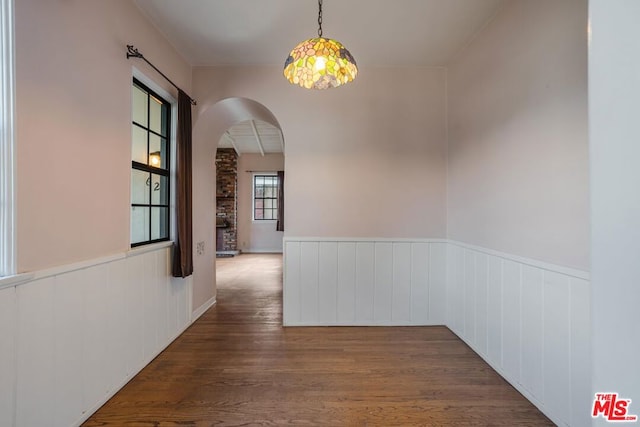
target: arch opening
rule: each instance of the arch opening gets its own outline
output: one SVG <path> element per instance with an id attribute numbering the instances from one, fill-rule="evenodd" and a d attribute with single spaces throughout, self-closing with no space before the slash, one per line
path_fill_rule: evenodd
<path id="1" fill-rule="evenodd" d="M 254 252 L 256 248 L 252 245 L 255 228 L 264 225 L 252 220 L 253 186 L 247 182 L 253 182 L 252 169 L 277 171 L 284 170 L 284 136 L 280 124 L 275 116 L 266 106 L 252 99 L 239 97 L 230 97 L 203 106 L 197 114 L 193 129 L 193 227 L 194 249 L 194 271 L 193 294 L 194 305 L 199 306 L 202 302 L 216 300 L 217 291 L 216 280 L 216 256 L 218 252 L 219 234 L 218 225 L 225 216 L 220 209 L 222 200 L 227 207 L 230 203 L 219 196 L 219 176 L 217 176 L 216 157 L 219 148 L 226 147 L 225 152 L 237 152 L 236 173 L 236 188 L 237 192 L 235 221 L 244 221 L 235 225 L 237 247 L 235 251 Z M 236 147 L 230 148 L 228 140 L 242 140 L 231 136 L 238 127 L 244 127 L 245 130 L 253 128 L 257 134 L 254 141 L 260 140 L 261 128 L 270 128 L 277 139 L 278 150 L 275 149 L 275 139 L 271 141 L 271 151 L 267 140 L 260 150 L 243 152 Z M 278 240 L 281 249 L 283 234 L 280 230 L 277 240 L 272 237 L 271 241 Z M 280 161 L 273 161 L 278 156 Z M 262 238 L 265 233 L 259 233 Z"/>

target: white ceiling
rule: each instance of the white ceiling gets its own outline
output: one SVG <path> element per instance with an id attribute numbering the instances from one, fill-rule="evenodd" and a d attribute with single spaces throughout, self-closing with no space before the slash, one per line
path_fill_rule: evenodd
<path id="1" fill-rule="evenodd" d="M 250 120 L 235 125 L 228 129 L 226 133 L 219 141 L 218 148 L 234 148 L 239 155 L 247 153 L 258 153 L 262 154 L 283 153 L 284 144 L 282 136 L 279 130 L 270 124 L 257 120 L 253 121 L 258 135 L 257 138 Z"/>
<path id="2" fill-rule="evenodd" d="M 323 0 L 323 35 L 340 40 L 351 52 L 360 66 L 445 66 L 491 18 L 505 0 Z M 317 0 L 135 0 L 137 5 L 180 52 L 191 65 L 234 65 L 283 64 L 291 49 L 302 40 L 317 36 Z"/>
<path id="3" fill-rule="evenodd" d="M 134 0 L 138 7 L 192 66 L 241 65 L 283 65 L 291 49 L 301 41 L 317 35 L 318 0 Z M 323 35 L 340 40 L 354 56 L 359 66 L 445 66 L 496 13 L 505 0 L 323 0 Z M 236 149 L 240 153 L 261 153 L 251 122 L 244 122 L 229 129 L 227 135 L 220 140 L 219 147 Z M 279 131 L 268 123 L 254 122 L 265 153 L 283 152 L 282 138 Z"/>

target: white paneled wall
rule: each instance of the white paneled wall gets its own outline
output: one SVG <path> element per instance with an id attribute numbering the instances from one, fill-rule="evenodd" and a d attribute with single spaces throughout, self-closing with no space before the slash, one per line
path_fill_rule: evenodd
<path id="1" fill-rule="evenodd" d="M 338 325 L 446 325 L 558 425 L 584 426 L 590 424 L 591 387 L 590 324 L 590 286 L 587 273 L 446 240 L 368 239 L 321 239 L 288 237 L 284 243 L 284 324 L 289 326 Z"/>
<path id="2" fill-rule="evenodd" d="M 15 335 L 16 315 L 17 305 L 15 299 L 15 288 L 11 287 L 12 288 L 0 289 L 0 399 L 0 426 L 12 426 L 14 418 L 15 396 Z"/>
<path id="3" fill-rule="evenodd" d="M 288 326 L 317 325 L 407 325 L 444 324 L 446 313 L 446 242 L 434 240 L 308 239 L 286 238 L 284 244 L 284 324 Z"/>
<path id="4" fill-rule="evenodd" d="M 453 331 L 558 425 L 584 426 L 591 424 L 590 409 L 591 400 L 590 383 L 590 286 L 587 273 L 516 257 L 451 241 L 448 245 L 449 305 L 448 327 Z"/>
<path id="5" fill-rule="evenodd" d="M 191 280 L 174 279 L 170 275 L 170 248 L 165 245 L 154 250 L 140 250 L 124 255 L 35 274 L 31 280 L 0 289 L 0 371 L 0 426 L 67 426 L 79 425 L 160 352 L 191 323 Z"/>

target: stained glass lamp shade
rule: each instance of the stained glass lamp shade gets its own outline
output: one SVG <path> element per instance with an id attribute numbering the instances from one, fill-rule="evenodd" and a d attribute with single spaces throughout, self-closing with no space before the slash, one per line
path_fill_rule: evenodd
<path id="1" fill-rule="evenodd" d="M 356 62 L 348 50 L 339 42 L 335 40 L 321 37 L 317 37 L 302 42 L 293 49 L 285 61 L 284 75 L 290 83 L 309 89 L 325 89 L 338 86 L 350 82 L 356 78 L 358 72 Z"/>

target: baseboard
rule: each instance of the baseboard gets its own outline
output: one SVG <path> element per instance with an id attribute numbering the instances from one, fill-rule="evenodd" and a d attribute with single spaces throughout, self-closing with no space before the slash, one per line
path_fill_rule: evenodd
<path id="1" fill-rule="evenodd" d="M 280 249 L 250 249 L 246 250 L 242 250 L 241 254 L 282 254 L 284 250 Z"/>
<path id="2" fill-rule="evenodd" d="M 240 254 L 240 251 L 236 250 L 229 250 L 227 251 L 216 251 L 216 256 L 235 256 Z"/>
<path id="3" fill-rule="evenodd" d="M 216 304 L 216 297 L 214 296 L 202 305 L 192 313 L 192 317 L 191 322 L 193 323 L 199 318 L 210 308 L 214 305 Z"/>

